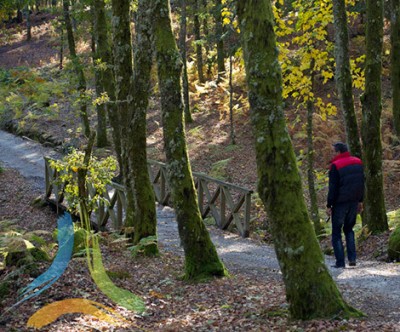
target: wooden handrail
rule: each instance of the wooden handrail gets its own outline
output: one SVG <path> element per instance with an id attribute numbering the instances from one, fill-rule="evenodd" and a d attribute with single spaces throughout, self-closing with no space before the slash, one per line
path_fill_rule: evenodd
<path id="1" fill-rule="evenodd" d="M 251 204 L 251 195 L 253 191 L 246 188 L 213 178 L 203 173 L 193 172 L 193 175 L 198 197 L 198 203 L 201 215 L 204 219 L 210 214 L 214 219 L 218 228 L 223 229 L 229 229 L 235 225 L 241 236 L 245 237 L 249 236 L 249 228 Z M 96 221 L 100 228 L 104 228 L 109 218 L 112 220 L 114 228 L 119 229 L 123 226 L 123 219 L 126 209 L 126 192 L 124 186 L 115 182 L 111 182 L 103 196 L 107 204 L 99 203 L 96 212 Z M 162 205 L 170 205 L 170 191 L 167 178 L 167 165 L 161 162 L 152 160 L 148 160 L 148 170 L 152 184 L 156 199 Z M 49 162 L 51 158 L 45 156 L 46 198 L 51 203 L 58 205 L 63 202 L 63 186 L 54 185 L 59 173 L 51 168 Z M 95 195 L 94 189 L 90 187 L 88 191 L 90 197 Z M 52 193 L 56 199 L 51 199 Z M 235 195 L 230 194 L 233 190 Z M 210 184 L 213 189 L 209 189 Z M 156 166 L 156 170 L 152 169 Z"/>

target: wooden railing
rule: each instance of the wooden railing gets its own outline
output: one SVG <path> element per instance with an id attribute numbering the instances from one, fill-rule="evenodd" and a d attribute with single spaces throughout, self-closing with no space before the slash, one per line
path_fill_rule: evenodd
<path id="1" fill-rule="evenodd" d="M 249 227 L 252 191 L 248 189 L 213 178 L 201 173 L 193 172 L 193 175 L 198 196 L 198 204 L 203 220 L 209 216 L 213 217 L 218 228 L 223 229 L 231 229 L 235 226 L 242 237 L 247 237 L 249 234 Z M 126 209 L 126 195 L 124 187 L 117 183 L 112 182 L 108 187 L 104 195 L 107 204 L 99 203 L 96 211 L 95 218 L 97 223 L 101 228 L 105 226 L 110 218 L 114 228 L 119 230 L 123 224 L 123 219 Z M 148 160 L 148 170 L 157 202 L 163 205 L 170 205 L 170 191 L 167 179 L 167 165 L 158 161 Z M 46 199 L 50 202 L 57 205 L 61 205 L 64 199 L 63 190 L 63 185 L 57 184 L 58 172 L 50 167 L 50 158 L 45 157 L 46 193 Z M 93 187 L 89 185 L 88 192 L 90 197 L 95 196 L 95 191 Z"/>

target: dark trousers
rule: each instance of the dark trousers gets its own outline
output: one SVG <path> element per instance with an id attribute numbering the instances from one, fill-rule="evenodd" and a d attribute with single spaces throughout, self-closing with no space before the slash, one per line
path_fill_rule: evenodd
<path id="1" fill-rule="evenodd" d="M 356 255 L 355 240 L 353 228 L 356 222 L 358 203 L 356 202 L 347 202 L 345 203 L 341 203 L 335 204 L 332 210 L 332 244 L 334 251 L 336 259 L 336 265 L 343 267 L 345 266 L 344 249 L 341 235 L 342 229 L 345 235 L 346 243 L 347 254 L 349 262 L 356 262 Z"/>

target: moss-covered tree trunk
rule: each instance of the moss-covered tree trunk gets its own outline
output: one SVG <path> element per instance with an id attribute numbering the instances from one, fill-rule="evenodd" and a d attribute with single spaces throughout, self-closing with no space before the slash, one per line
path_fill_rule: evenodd
<path id="1" fill-rule="evenodd" d="M 98 13 L 98 8 L 96 8 L 99 4 L 94 2 L 90 9 L 91 17 L 91 47 L 93 62 L 95 81 L 95 86 L 96 96 L 99 97 L 104 91 L 100 78 L 99 61 L 101 61 L 97 53 L 98 49 L 96 40 L 97 36 L 96 28 L 98 28 L 98 22 L 96 22 L 98 18 L 97 11 Z M 97 120 L 96 134 L 97 140 L 96 144 L 98 148 L 103 148 L 108 145 L 107 136 L 107 124 L 106 107 L 104 103 L 97 103 L 95 106 L 96 110 Z"/>
<path id="2" fill-rule="evenodd" d="M 391 0 L 391 64 L 391 85 L 392 91 L 393 113 L 393 123 L 396 134 L 400 139 L 400 55 L 400 0 Z"/>
<path id="3" fill-rule="evenodd" d="M 96 74 L 97 72 L 97 78 L 99 82 L 99 94 L 106 92 L 110 100 L 110 103 L 104 104 L 112 130 L 112 134 L 114 146 L 120 170 L 122 170 L 121 143 L 121 138 L 119 125 L 118 112 L 115 102 L 115 82 L 113 70 L 113 62 L 111 49 L 109 44 L 108 23 L 106 17 L 105 4 L 104 0 L 94 0 L 94 31 L 96 46 L 97 44 L 95 58 L 101 63 L 97 67 Z"/>
<path id="4" fill-rule="evenodd" d="M 121 142 L 122 175 L 127 195 L 127 208 L 125 222 L 125 226 L 130 227 L 134 226 L 135 209 L 134 194 L 132 184 L 132 176 L 129 166 L 129 156 L 127 148 L 130 137 L 127 135 L 129 126 L 129 104 L 132 99 L 130 94 L 131 90 L 131 78 L 133 74 L 132 61 L 132 49 L 130 25 L 130 4 L 128 0 L 112 0 L 112 34 L 113 50 L 114 66 L 115 88 L 115 94 L 119 123 Z"/>
<path id="5" fill-rule="evenodd" d="M 250 106 L 255 139 L 258 177 L 258 192 L 265 206 L 270 223 L 276 251 L 285 284 L 287 299 L 289 303 L 291 316 L 300 319 L 310 319 L 320 317 L 347 316 L 359 315 L 360 313 L 346 304 L 341 296 L 324 263 L 324 259 L 309 218 L 303 195 L 303 190 L 294 152 L 286 125 L 282 102 L 282 82 L 273 24 L 274 20 L 270 0 L 243 0 L 238 2 L 237 10 L 241 29 Z"/>
<path id="6" fill-rule="evenodd" d="M 97 124 L 97 129 L 96 127 L 97 136 L 96 134 L 97 139 L 96 144 L 98 148 L 102 148 L 106 147 L 108 143 L 107 138 L 107 123 L 106 106 L 103 102 L 99 104 L 96 104 Z M 96 53 L 95 39 L 93 34 L 93 46 L 92 50 L 93 56 L 93 61 L 95 69 L 95 86 L 96 96 L 99 98 L 104 91 L 103 85 L 102 87 L 100 76 L 101 74 L 98 69 L 97 60 L 99 59 Z"/>
<path id="7" fill-rule="evenodd" d="M 365 81 L 365 91 L 361 98 L 362 104 L 362 137 L 364 157 L 365 181 L 364 213 L 363 220 L 371 232 L 376 233 L 387 230 L 388 226 L 384 198 L 382 166 L 381 120 L 382 105 L 381 102 L 381 81 L 382 59 L 383 29 L 383 0 L 367 0 L 366 54 Z"/>
<path id="8" fill-rule="evenodd" d="M 224 43 L 222 38 L 223 36 L 223 21 L 221 12 L 222 8 L 222 0 L 216 0 L 214 9 L 215 29 L 215 33 L 217 53 L 217 60 L 218 76 L 217 81 L 219 82 L 225 75 L 225 60 Z"/>
<path id="9" fill-rule="evenodd" d="M 187 25 L 187 7 L 186 0 L 181 0 L 181 20 L 180 25 L 179 44 L 180 52 L 182 59 L 183 63 L 182 82 L 184 102 L 184 106 L 185 122 L 188 123 L 194 122 L 191 116 L 190 108 L 189 89 L 188 75 L 187 66 L 187 51 L 186 47 Z"/>
<path id="10" fill-rule="evenodd" d="M 164 144 L 166 152 L 168 172 L 168 179 L 171 190 L 172 201 L 176 211 L 179 233 L 185 254 L 185 279 L 200 279 L 212 276 L 224 276 L 226 272 L 224 266 L 220 260 L 201 217 L 197 202 L 197 198 L 188 157 L 183 120 L 183 107 L 181 91 L 181 74 L 182 64 L 172 31 L 169 4 L 168 0 L 152 0 L 153 8 L 153 32 L 161 97 L 162 119 L 164 138 Z"/>
<path id="11" fill-rule="evenodd" d="M 157 235 L 156 228 L 157 224 L 154 192 L 151 184 L 147 167 L 146 136 L 146 114 L 148 105 L 150 81 L 150 75 L 152 64 L 151 26 L 150 22 L 153 18 L 151 16 L 151 3 L 147 0 L 139 0 L 138 9 L 138 18 L 136 26 L 136 49 L 134 59 L 134 64 L 133 81 L 131 94 L 132 98 L 128 132 L 129 140 L 128 150 L 129 154 L 129 167 L 132 172 L 136 212 L 134 228 L 134 243 L 138 243 L 143 238 Z M 153 246 L 147 246 L 147 250 L 146 254 L 158 254 L 157 245 Z"/>
<path id="12" fill-rule="evenodd" d="M 349 43 L 345 0 L 333 0 L 333 7 L 335 35 L 335 39 L 336 83 L 337 88 L 341 105 L 341 110 L 343 115 L 348 145 L 352 154 L 361 158 L 361 146 L 359 138 L 358 128 L 353 99 L 352 82 L 349 54 Z"/>
<path id="13" fill-rule="evenodd" d="M 311 219 L 313 223 L 316 234 L 320 235 L 322 231 L 319 214 L 317 196 L 315 187 L 314 164 L 314 153 L 315 153 L 313 141 L 313 126 L 314 104 L 313 100 L 308 100 L 307 105 L 307 150 L 308 148 L 307 157 L 307 170 L 308 188 L 310 199 L 310 209 Z M 310 76 L 312 87 L 312 91 L 315 96 L 315 76 L 314 72 L 315 62 L 313 59 L 310 66 Z"/>
<path id="14" fill-rule="evenodd" d="M 67 35 L 67 38 L 70 55 L 78 80 L 78 86 L 77 88 L 80 94 L 80 116 L 82 121 L 84 133 L 88 138 L 90 135 L 90 126 L 88 114 L 87 109 L 87 104 L 85 100 L 86 85 L 86 81 L 82 66 L 80 62 L 76 52 L 75 41 L 72 27 L 70 14 L 69 9 L 70 4 L 69 0 L 63 0 L 63 4 L 64 18 Z"/>
<path id="15" fill-rule="evenodd" d="M 197 65 L 198 78 L 200 83 L 204 83 L 205 81 L 203 70 L 203 65 L 202 44 L 200 26 L 200 10 L 199 1 L 201 0 L 193 0 L 193 12 L 194 17 L 193 24 L 193 29 L 195 40 L 196 55 Z"/>

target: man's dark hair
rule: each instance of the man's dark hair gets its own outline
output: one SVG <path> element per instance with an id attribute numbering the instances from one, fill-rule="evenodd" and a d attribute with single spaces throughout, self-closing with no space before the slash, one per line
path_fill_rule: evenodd
<path id="1" fill-rule="evenodd" d="M 343 153 L 348 151 L 348 148 L 346 144 L 341 142 L 336 142 L 338 143 L 333 144 L 333 146 L 335 150 L 335 152 L 338 152 Z"/>

